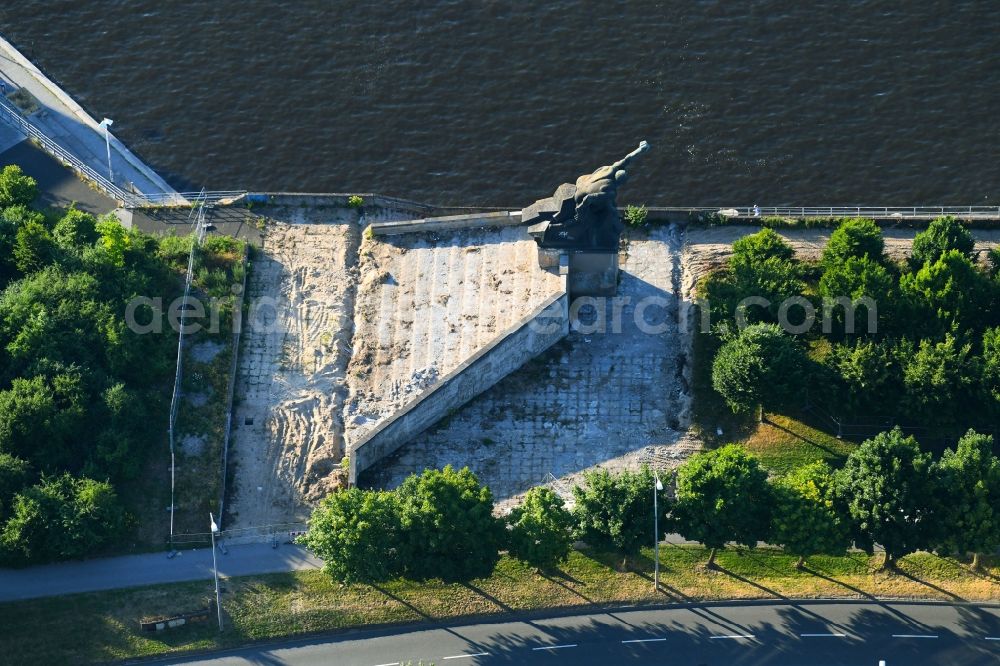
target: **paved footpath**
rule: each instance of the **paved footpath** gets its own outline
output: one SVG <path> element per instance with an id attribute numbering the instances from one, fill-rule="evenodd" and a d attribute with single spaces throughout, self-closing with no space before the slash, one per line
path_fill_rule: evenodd
<path id="1" fill-rule="evenodd" d="M 91 591 L 208 579 L 212 578 L 212 555 L 210 547 L 180 551 L 172 559 L 164 552 L 124 556 L 38 566 L 21 569 L 0 569 L 0 602 Z M 322 562 L 297 545 L 282 544 L 275 548 L 268 544 L 229 545 L 226 555 L 219 551 L 217 557 L 220 575 L 239 576 L 321 568 Z"/>
<path id="2" fill-rule="evenodd" d="M 0 83 L 5 85 L 8 93 L 17 88 L 23 88 L 39 102 L 41 108 L 27 119 L 47 136 L 91 168 L 107 178 L 108 162 L 104 131 L 95 119 L 8 42 L 0 36 Z M 170 194 L 176 192 L 168 183 L 135 155 L 111 133 L 111 159 L 115 185 L 127 191 L 137 191 L 144 194 Z M 6 120 L 0 120 L 5 125 L 4 134 L 8 134 Z"/>

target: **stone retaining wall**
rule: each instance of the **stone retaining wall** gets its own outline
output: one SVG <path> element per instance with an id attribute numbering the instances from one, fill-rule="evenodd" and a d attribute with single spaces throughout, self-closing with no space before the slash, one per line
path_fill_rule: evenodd
<path id="1" fill-rule="evenodd" d="M 564 337 L 569 333 L 568 295 L 564 276 L 562 290 L 545 302 L 523 319 L 511 327 L 435 384 L 428 388 L 350 449 L 350 484 L 356 484 L 359 474 L 392 453 L 422 432 L 489 388 Z"/>
<path id="2" fill-rule="evenodd" d="M 461 229 L 506 226 L 515 226 L 521 224 L 521 215 L 519 211 L 501 211 L 497 212 L 465 214 L 459 215 L 431 217 L 412 220 L 376 222 L 371 224 L 369 228 L 374 236 L 381 236 L 440 231 L 452 231 Z"/>

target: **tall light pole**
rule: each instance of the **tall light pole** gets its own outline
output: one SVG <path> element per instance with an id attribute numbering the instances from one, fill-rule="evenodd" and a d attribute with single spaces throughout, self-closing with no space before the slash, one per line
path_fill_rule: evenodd
<path id="1" fill-rule="evenodd" d="M 99 124 L 104 130 L 106 141 L 107 156 L 109 175 L 109 180 L 113 185 L 113 173 L 111 159 L 110 144 L 109 127 L 113 124 L 113 120 L 105 117 Z"/>
<path id="2" fill-rule="evenodd" d="M 223 623 L 221 609 L 219 583 L 217 566 L 215 542 L 215 536 L 219 529 L 214 519 L 214 516 L 210 512 L 210 521 L 212 544 L 213 563 L 217 612 L 220 633 L 223 629 Z"/>
<path id="3" fill-rule="evenodd" d="M 654 591 L 659 591 L 659 541 L 658 514 L 658 493 L 663 490 L 663 484 L 654 470 L 654 477 L 655 481 L 653 494 L 654 502 Z"/>

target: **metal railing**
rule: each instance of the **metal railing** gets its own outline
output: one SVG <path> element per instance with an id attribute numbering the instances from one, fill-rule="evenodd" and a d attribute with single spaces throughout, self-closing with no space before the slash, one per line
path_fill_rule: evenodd
<path id="1" fill-rule="evenodd" d="M 242 190 L 190 192 L 170 192 L 144 193 L 127 191 L 109 180 L 50 138 L 39 128 L 22 116 L 19 110 L 0 95 L 0 116 L 16 129 L 37 142 L 40 147 L 67 167 L 76 172 L 78 176 L 91 182 L 110 197 L 129 209 L 161 206 L 182 207 L 197 205 L 209 207 L 229 204 L 243 197 L 247 193 Z"/>
<path id="2" fill-rule="evenodd" d="M 206 230 L 204 213 L 205 207 L 199 205 L 196 198 L 194 205 L 198 207 L 198 214 L 195 221 L 195 232 L 189 257 L 183 295 L 178 337 L 175 378 L 170 405 L 170 410 L 168 420 L 168 440 L 171 460 L 170 469 L 170 493 L 171 497 L 170 510 L 170 537 L 174 536 L 174 521 L 176 505 L 175 488 L 176 475 L 175 442 L 175 428 L 183 377 L 183 359 L 186 324 L 186 316 L 190 299 L 190 292 L 193 279 L 196 254 L 205 236 Z"/>
<path id="3" fill-rule="evenodd" d="M 223 530 L 215 536 L 218 542 L 233 545 L 240 543 L 292 543 L 297 536 L 307 531 L 309 524 L 302 522 L 288 522 L 261 526 Z M 169 541 L 172 546 L 210 545 L 211 541 L 211 532 L 202 533 L 180 533 L 171 535 Z"/>
<path id="4" fill-rule="evenodd" d="M 1000 206 L 904 206 L 900 207 L 878 206 L 824 206 L 804 207 L 752 206 L 715 207 L 646 207 L 651 211 L 717 214 L 726 217 L 755 218 L 774 217 L 791 218 L 830 217 L 834 218 L 847 217 L 866 217 L 876 219 L 905 219 L 909 218 L 922 219 L 943 216 L 951 216 L 963 218 L 1000 218 Z"/>

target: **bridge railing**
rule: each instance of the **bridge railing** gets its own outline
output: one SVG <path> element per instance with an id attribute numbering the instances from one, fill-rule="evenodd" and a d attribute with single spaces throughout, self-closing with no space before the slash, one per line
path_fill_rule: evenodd
<path id="1" fill-rule="evenodd" d="M 826 217 L 865 217 L 877 219 L 903 219 L 912 218 L 921 219 L 948 215 L 963 218 L 1000 218 L 1000 206 L 901 206 L 897 207 L 877 206 L 825 206 L 803 207 L 757 206 L 744 206 L 722 207 L 716 206 L 694 207 L 665 207 L 651 206 L 647 209 L 651 211 L 719 214 L 725 217 L 772 217 L 795 218 Z"/>
<path id="2" fill-rule="evenodd" d="M 208 207 L 232 203 L 247 193 L 241 190 L 201 192 L 171 192 L 141 193 L 127 191 L 109 180 L 49 137 L 39 128 L 22 116 L 19 110 L 6 99 L 0 95 L 0 117 L 17 130 L 34 140 L 42 149 L 83 178 L 91 182 L 111 198 L 119 202 L 126 208 L 137 208 L 163 206 L 184 207 L 199 205 Z"/>

